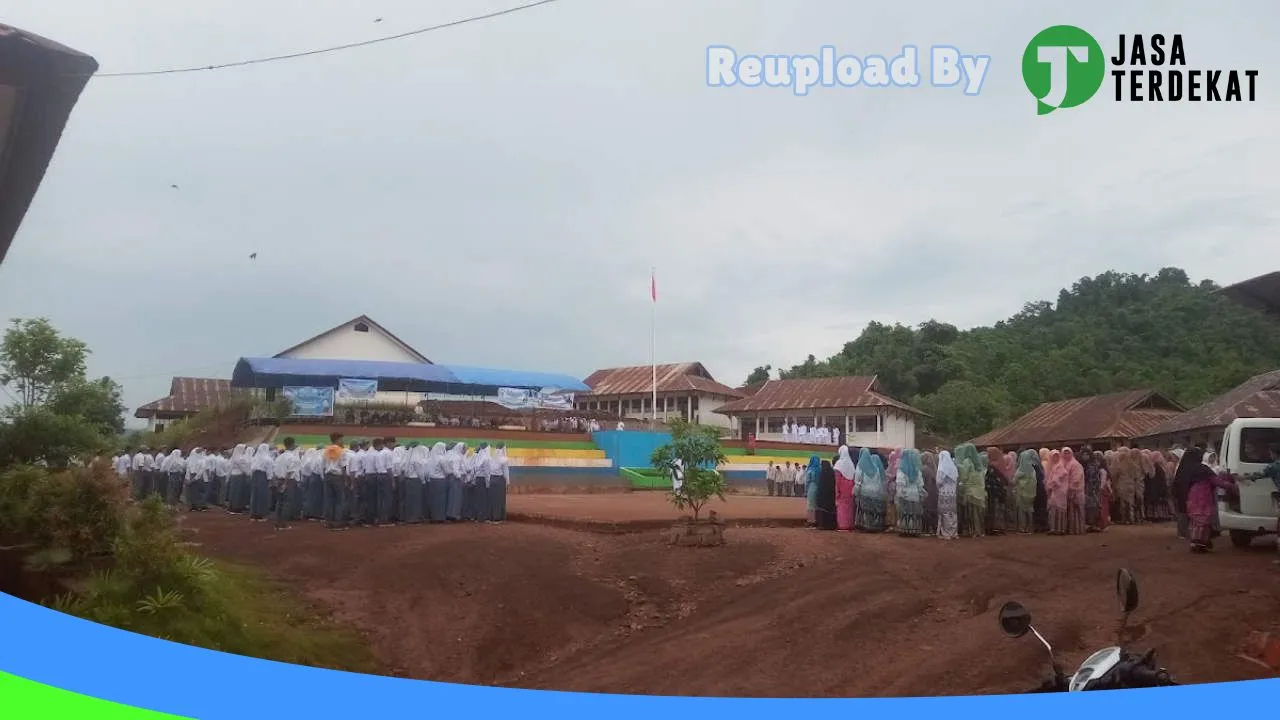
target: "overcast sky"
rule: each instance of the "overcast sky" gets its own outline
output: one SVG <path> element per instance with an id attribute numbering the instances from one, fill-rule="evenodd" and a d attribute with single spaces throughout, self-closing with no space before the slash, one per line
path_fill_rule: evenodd
<path id="1" fill-rule="evenodd" d="M 1171 264 L 1225 284 L 1275 269 L 1279 144 L 1274 128 L 1280 79 L 1264 65 L 1280 11 L 1271 1 L 856 3 L 833 0 L 562 0 L 549 6 L 371 47 L 245 68 L 153 77 L 99 78 L 90 82 L 0 274 L 0 307 L 5 317 L 45 316 L 93 349 L 89 371 L 121 379 L 130 408 L 165 395 L 173 374 L 228 377 L 238 356 L 270 355 L 363 312 L 437 362 L 586 374 L 599 367 L 649 363 L 650 344 L 649 267 L 658 266 L 657 361 L 703 361 L 719 380 L 737 385 L 755 364 L 787 365 L 834 353 L 868 322 L 990 324 L 1086 275 L 1104 271 L 1151 272 Z M 211 64 L 368 39 L 517 5 L 521 0 L 234 0 L 166 1 L 13 0 L 2 20 L 95 55 L 103 73 Z M 1111 53 L 1120 32 L 1183 32 L 1189 68 L 1262 70 L 1254 104 L 1115 104 L 1109 84 L 1087 105 L 1039 117 L 1020 77 L 1020 55 L 1034 33 L 1058 22 L 1083 26 Z M 827 44 L 858 56 L 942 43 L 993 59 L 981 96 L 966 98 L 958 88 L 819 88 L 803 99 L 779 88 L 707 88 L 706 48 L 714 43 L 757 54 L 808 54 Z"/>

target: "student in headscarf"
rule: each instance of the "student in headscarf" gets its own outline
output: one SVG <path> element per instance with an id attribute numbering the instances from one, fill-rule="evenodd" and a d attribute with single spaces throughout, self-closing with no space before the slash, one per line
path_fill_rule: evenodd
<path id="1" fill-rule="evenodd" d="M 1010 505 L 1013 507 L 1015 520 L 1013 527 L 1019 534 L 1031 534 L 1035 531 L 1034 508 L 1038 486 L 1034 459 L 1038 458 L 1037 451 L 1028 449 L 1023 451 L 1018 457 L 1018 463 L 1014 471 L 1012 496 Z"/>
<path id="2" fill-rule="evenodd" d="M 284 449 L 275 459 L 272 470 L 273 482 L 278 492 L 277 503 L 275 511 L 275 529 L 280 530 L 290 529 L 290 522 L 296 518 L 300 504 L 300 473 L 302 461 L 297 452 L 295 442 L 291 436 L 284 439 Z"/>
<path id="3" fill-rule="evenodd" d="M 856 504 L 855 527 L 865 532 L 879 533 L 885 531 L 887 482 L 885 476 L 885 469 L 881 456 L 868 448 L 864 448 L 860 454 L 857 467 L 858 480 L 858 490 Z"/>
<path id="4" fill-rule="evenodd" d="M 250 498 L 249 509 L 251 521 L 262 522 L 266 520 L 266 516 L 269 511 L 271 494 L 271 477 L 274 466 L 274 460 L 270 444 L 262 443 L 258 447 L 252 458 L 250 486 Z"/>
<path id="5" fill-rule="evenodd" d="M 313 447 L 302 452 L 299 472 L 300 476 L 299 490 L 301 506 L 300 511 L 300 517 L 304 520 L 313 520 L 323 516 L 323 499 L 322 452 L 320 448 Z"/>
<path id="6" fill-rule="evenodd" d="M 186 475 L 186 463 L 180 449 L 174 449 L 165 458 L 160 465 L 160 473 L 165 479 L 166 486 L 171 483 L 175 483 L 182 488 Z"/>
<path id="7" fill-rule="evenodd" d="M 987 505 L 984 526 L 986 533 L 992 535 L 1003 535 L 1008 514 L 1007 510 L 1009 477 L 1004 476 L 1005 456 L 997 447 L 988 447 L 986 451 L 987 467 L 984 477 L 984 484 L 987 497 Z"/>
<path id="8" fill-rule="evenodd" d="M 241 444 L 233 450 L 230 462 L 231 474 L 229 484 L 228 511 L 232 514 L 242 514 L 248 510 L 250 494 L 250 480 L 254 448 Z"/>
<path id="9" fill-rule="evenodd" d="M 490 518 L 488 503 L 488 483 L 491 473 L 491 453 L 488 443 L 480 443 L 471 465 L 474 487 L 474 494 L 472 504 L 473 518 L 476 522 L 487 523 Z"/>
<path id="10" fill-rule="evenodd" d="M 1066 467 L 1060 450 L 1052 450 L 1050 454 L 1049 461 L 1046 467 L 1046 485 L 1047 501 L 1050 517 L 1050 533 L 1054 535 L 1063 535 L 1067 533 L 1068 525 L 1068 481 Z"/>
<path id="11" fill-rule="evenodd" d="M 960 525 L 962 533 L 969 537 L 983 537 L 985 533 L 985 524 L 988 495 L 986 487 L 986 468 L 985 458 L 972 443 L 966 443 L 956 447 L 955 460 L 959 472 L 958 491 L 959 510 L 961 517 Z"/>
<path id="12" fill-rule="evenodd" d="M 1062 451 L 1062 461 L 1067 482 L 1067 499 L 1068 503 L 1067 526 L 1067 534 L 1085 534 L 1085 479 L 1084 470 L 1080 462 L 1076 458 L 1073 450 L 1069 447 L 1064 447 Z"/>
<path id="13" fill-rule="evenodd" d="M 447 467 L 448 476 L 447 481 L 446 515 L 447 521 L 456 522 L 462 520 L 463 483 L 467 460 L 465 443 L 459 442 L 449 451 Z"/>
<path id="14" fill-rule="evenodd" d="M 406 524 L 422 524 L 425 506 L 425 491 L 424 478 L 426 467 L 427 449 L 414 441 L 405 451 L 401 469 L 402 475 L 403 499 L 400 513 L 401 521 Z"/>
<path id="15" fill-rule="evenodd" d="M 1037 482 L 1037 492 L 1035 502 L 1034 519 L 1035 533 L 1048 532 L 1049 526 L 1047 503 L 1047 494 L 1045 490 L 1045 465 L 1048 461 L 1049 451 L 1043 448 L 1038 450 L 1034 460 Z"/>
<path id="16" fill-rule="evenodd" d="M 818 494 L 815 517 L 816 527 L 820 530 L 834 531 L 838 529 L 836 498 L 836 474 L 831 461 L 824 460 L 820 463 Z"/>
<path id="17" fill-rule="evenodd" d="M 1098 512 L 1098 531 L 1104 530 L 1110 525 L 1112 513 L 1111 509 L 1112 495 L 1112 488 L 1109 470 L 1105 452 L 1093 451 L 1093 455 L 1099 467 L 1100 487 L 1098 498 L 1099 505 Z"/>
<path id="18" fill-rule="evenodd" d="M 499 442 L 496 446 L 496 451 L 490 461 L 489 468 L 488 499 L 489 521 L 493 523 L 500 523 L 506 521 L 506 501 L 508 489 L 510 485 L 510 465 L 505 443 Z"/>
<path id="19" fill-rule="evenodd" d="M 949 452 L 944 450 L 939 453 L 936 479 L 938 491 L 938 518 L 937 535 L 944 540 L 955 540 L 958 536 L 959 499 L 958 495 L 960 471 Z"/>
<path id="20" fill-rule="evenodd" d="M 898 510 L 898 533 L 904 536 L 919 536 L 923 529 L 924 482 L 920 467 L 920 455 L 918 450 L 906 449 L 901 452 L 898 463 L 898 475 L 896 485 L 896 506 Z"/>
<path id="21" fill-rule="evenodd" d="M 1130 450 L 1124 447 L 1120 447 L 1115 451 L 1112 476 L 1115 506 L 1115 519 L 1121 524 L 1130 524 L 1134 522 L 1137 516 L 1134 510 L 1134 502 L 1136 495 L 1136 476 L 1140 471 Z"/>
<path id="22" fill-rule="evenodd" d="M 1102 481 L 1104 470 L 1101 463 L 1101 455 L 1085 448 L 1082 461 L 1084 476 L 1084 524 L 1087 532 L 1100 532 L 1103 527 L 1101 519 L 1102 512 L 1101 507 Z"/>
<path id="23" fill-rule="evenodd" d="M 833 467 L 835 474 L 835 504 L 837 527 L 839 532 L 850 532 L 854 527 L 854 480 L 857 468 L 850 457 L 848 446 L 841 446 L 838 451 L 836 461 Z"/>
<path id="24" fill-rule="evenodd" d="M 897 482 L 897 472 L 902 452 L 901 448 L 895 448 L 889 452 L 887 457 L 882 457 L 885 470 L 886 499 L 885 530 L 895 530 L 898 521 L 897 494 L 896 490 Z"/>
<path id="25" fill-rule="evenodd" d="M 185 500 L 189 511 L 198 511 L 202 509 L 203 503 L 204 478 L 206 462 L 203 448 L 194 448 L 186 463 L 186 469 L 185 484 L 174 488 L 171 482 L 167 501 L 169 505 L 176 506 L 181 498 Z"/>
<path id="26" fill-rule="evenodd" d="M 406 448 L 398 443 L 395 438 L 388 437 L 384 439 L 384 446 L 391 452 L 390 475 L 392 480 L 391 523 L 403 522 L 402 510 L 404 506 L 404 489 L 402 480 L 404 476 L 406 457 Z"/>
<path id="27" fill-rule="evenodd" d="M 1215 490 L 1235 488 L 1235 483 L 1215 472 L 1205 461 L 1205 452 L 1196 446 L 1184 451 L 1175 475 L 1175 487 L 1181 494 L 1187 510 L 1191 551 L 1198 553 L 1208 552 L 1213 547 L 1213 507 L 1216 503 Z"/>
<path id="28" fill-rule="evenodd" d="M 348 525 L 348 506 L 350 495 L 349 464 L 353 456 L 342 444 L 343 436 L 339 433 L 331 433 L 330 442 L 324 449 L 321 459 L 321 467 L 324 495 L 321 507 L 326 528 L 332 530 L 345 530 Z"/>
<path id="29" fill-rule="evenodd" d="M 817 517 L 818 492 L 820 479 L 821 462 L 817 454 L 810 457 L 805 476 L 806 524 L 810 527 L 816 527 Z"/>
<path id="30" fill-rule="evenodd" d="M 427 520 L 432 523 L 442 523 L 447 521 L 448 487 L 448 460 L 446 456 L 446 444 L 442 442 L 436 442 L 429 452 L 426 464 L 427 494 Z"/>
<path id="31" fill-rule="evenodd" d="M 939 495 L 937 483 L 938 458 L 935 453 L 927 451 L 920 454 L 921 473 L 923 482 L 924 494 L 922 522 L 922 534 L 927 537 L 931 537 L 937 534 L 939 507 Z"/>
<path id="32" fill-rule="evenodd" d="M 206 470 L 205 474 L 206 478 L 205 491 L 202 495 L 203 499 L 202 505 L 219 505 L 223 488 L 223 476 L 219 473 L 221 456 L 219 451 L 215 449 L 210 449 L 205 456 Z"/>

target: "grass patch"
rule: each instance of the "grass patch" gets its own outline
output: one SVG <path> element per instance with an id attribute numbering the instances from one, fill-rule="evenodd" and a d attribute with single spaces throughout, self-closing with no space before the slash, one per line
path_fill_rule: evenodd
<path id="1" fill-rule="evenodd" d="M 239 621 L 242 633 L 233 652 L 274 661 L 361 673 L 378 673 L 379 666 L 366 642 L 358 631 L 337 621 L 303 602 L 289 586 L 269 578 L 256 569 L 215 560 L 216 577 L 211 583 L 210 592 L 219 597 L 229 616 Z"/>

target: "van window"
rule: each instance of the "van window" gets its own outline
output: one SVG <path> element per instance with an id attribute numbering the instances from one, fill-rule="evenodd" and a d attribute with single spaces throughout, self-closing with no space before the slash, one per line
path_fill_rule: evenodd
<path id="1" fill-rule="evenodd" d="M 1280 428 L 1270 427 L 1253 427 L 1242 429 L 1240 435 L 1240 461 L 1246 463 L 1271 463 L 1271 448 L 1280 446 Z"/>

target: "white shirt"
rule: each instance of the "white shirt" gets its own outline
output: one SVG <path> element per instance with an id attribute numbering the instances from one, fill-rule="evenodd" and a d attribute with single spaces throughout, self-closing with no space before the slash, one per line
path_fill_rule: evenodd
<path id="1" fill-rule="evenodd" d="M 296 450 L 287 450 L 277 455 L 273 468 L 273 473 L 274 477 L 280 479 L 297 480 L 299 476 L 301 461 L 297 454 Z"/>
<path id="2" fill-rule="evenodd" d="M 352 474 L 358 477 L 362 477 L 368 472 L 370 451 L 363 448 L 354 453 L 353 460 Z"/>
<path id="3" fill-rule="evenodd" d="M 371 472 L 378 474 L 388 474 L 391 472 L 394 460 L 394 454 L 389 448 L 383 448 L 372 452 Z"/>

